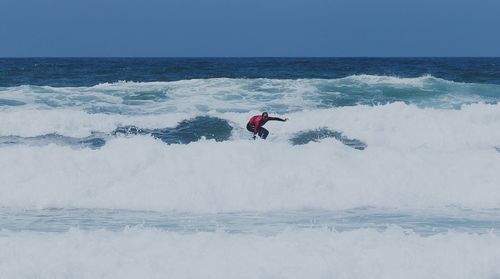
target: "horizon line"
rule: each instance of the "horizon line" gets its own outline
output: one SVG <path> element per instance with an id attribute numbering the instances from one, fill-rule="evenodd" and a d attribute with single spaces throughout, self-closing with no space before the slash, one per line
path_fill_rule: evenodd
<path id="1" fill-rule="evenodd" d="M 500 58 L 500 56 L 0 56 L 0 59 L 135 59 L 139 58 L 144 59 L 280 59 L 278 58 L 287 59 L 324 59 L 331 58 L 340 59 L 381 58 Z"/>

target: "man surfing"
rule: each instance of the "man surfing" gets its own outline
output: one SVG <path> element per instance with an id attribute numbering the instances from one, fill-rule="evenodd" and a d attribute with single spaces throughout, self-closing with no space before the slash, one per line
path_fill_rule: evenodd
<path id="1" fill-rule="evenodd" d="M 287 118 L 283 119 L 278 117 L 269 117 L 267 112 L 264 112 L 260 115 L 256 115 L 250 118 L 249 122 L 247 124 L 247 130 L 251 132 L 253 132 L 253 140 L 254 138 L 255 140 L 257 133 L 260 138 L 265 139 L 266 139 L 269 133 L 270 132 L 266 129 L 262 127 L 266 122 L 272 120 L 282 121 L 286 121 L 289 119 Z"/>

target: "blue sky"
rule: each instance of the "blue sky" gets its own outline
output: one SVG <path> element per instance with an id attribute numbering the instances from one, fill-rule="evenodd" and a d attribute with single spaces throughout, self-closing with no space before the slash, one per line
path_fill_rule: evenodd
<path id="1" fill-rule="evenodd" d="M 398 0 L 175 0 L 0 0 L 0 57 L 67 56 L 115 57 L 120 56 L 184 57 L 285 56 L 500 56 L 500 1 L 496 0 L 422 0 L 418 1 Z"/>

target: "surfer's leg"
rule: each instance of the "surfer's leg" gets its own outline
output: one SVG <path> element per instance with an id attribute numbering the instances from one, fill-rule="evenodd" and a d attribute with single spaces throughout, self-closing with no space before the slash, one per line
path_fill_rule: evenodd
<path id="1" fill-rule="evenodd" d="M 254 130 L 254 126 L 250 124 L 247 124 L 247 127 L 246 127 L 248 131 L 252 132 L 252 134 Z"/>
<path id="2" fill-rule="evenodd" d="M 266 129 L 261 127 L 258 132 L 259 137 L 263 138 L 261 139 L 266 139 L 269 133 L 270 132 Z"/>

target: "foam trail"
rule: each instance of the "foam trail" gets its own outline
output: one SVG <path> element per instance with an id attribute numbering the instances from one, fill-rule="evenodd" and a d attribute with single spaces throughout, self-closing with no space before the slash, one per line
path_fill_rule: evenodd
<path id="1" fill-rule="evenodd" d="M 325 229 L 315 230 L 289 231 L 270 237 L 241 234 L 233 235 L 222 232 L 211 233 L 181 234 L 135 228 L 119 232 L 98 231 L 86 232 L 75 229 L 63 234 L 31 233 L 12 233 L 4 231 L 0 235 L 0 273 L 3 277 L 12 279 L 23 278 L 140 278 L 344 278 L 454 278 L 495 278 L 500 276 L 500 268 L 497 264 L 500 260 L 500 237 L 494 234 L 481 235 L 449 232 L 428 237 L 422 237 L 394 226 L 382 232 L 363 229 L 341 233 Z"/>

